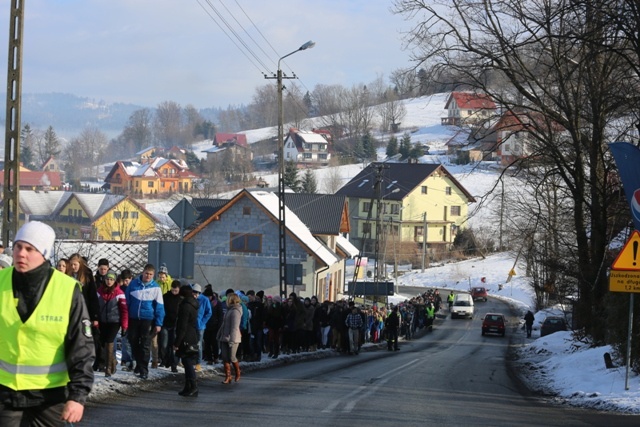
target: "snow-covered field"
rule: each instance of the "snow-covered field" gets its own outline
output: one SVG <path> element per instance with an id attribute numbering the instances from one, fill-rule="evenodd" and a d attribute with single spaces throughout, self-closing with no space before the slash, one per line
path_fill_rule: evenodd
<path id="1" fill-rule="evenodd" d="M 560 332 L 541 338 L 534 325 L 533 337 L 527 340 L 520 328 L 515 334 L 522 334 L 519 363 L 527 368 L 531 388 L 556 396 L 556 400 L 573 405 L 640 414 L 640 378 L 631 372 L 629 390 L 625 390 L 625 368 L 604 369 L 603 354 L 612 351 L 610 347 L 591 347 L 573 339 L 571 332 Z M 433 265 L 423 273 L 416 269 L 399 278 L 399 285 L 433 286 L 443 289 L 467 290 L 480 284 L 484 276 L 490 296 L 511 302 L 523 315 L 533 304 L 533 293 L 523 267 L 515 263 L 515 255 L 508 253 L 498 253 L 487 257 L 440 265 Z M 484 198 L 497 181 L 498 173 L 489 168 L 450 165 L 444 153 L 445 143 L 456 134 L 455 128 L 440 125 L 440 119 L 445 113 L 446 95 L 441 94 L 406 101 L 407 114 L 402 125 L 412 131 L 412 142 L 420 142 L 430 147 L 430 153 L 420 161 L 442 163 L 472 195 L 485 203 L 478 203 L 470 222 L 470 226 L 494 224 L 491 203 Z M 110 381 L 98 376 L 93 395 L 98 396 L 125 388 L 142 386 L 131 373 L 118 372 Z M 320 191 L 330 175 L 338 175 L 345 184 L 363 168 L 362 163 L 334 168 L 314 170 Z M 179 200 L 159 201 L 150 200 L 146 205 L 148 209 L 167 224 L 171 223 L 166 214 Z M 275 135 L 275 128 L 246 131 L 250 143 Z M 514 192 L 520 189 L 517 179 L 506 176 L 505 191 Z M 555 307 L 536 314 L 536 326 L 547 314 L 561 312 L 561 308 Z M 168 371 L 159 369 L 150 371 L 150 379 L 157 379 L 171 375 Z M 263 175 L 272 186 L 277 186 L 276 175 Z M 517 273 L 510 282 L 506 283 L 509 272 L 513 267 Z M 269 359 L 258 363 L 265 365 L 275 362 Z M 217 367 L 203 367 L 210 374 Z M 401 300 L 411 296 L 401 294 L 395 300 Z M 204 142 L 201 148 L 207 148 L 211 142 Z M 379 157 L 384 158 L 384 149 L 380 149 Z"/>

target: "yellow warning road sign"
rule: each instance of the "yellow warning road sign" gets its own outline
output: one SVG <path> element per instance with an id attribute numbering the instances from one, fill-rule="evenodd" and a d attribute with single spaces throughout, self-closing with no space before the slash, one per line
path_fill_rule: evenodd
<path id="1" fill-rule="evenodd" d="M 609 286 L 611 292 L 627 292 L 640 293 L 640 272 L 632 271 L 627 271 L 611 270 L 609 278 Z"/>
<path id="2" fill-rule="evenodd" d="M 632 234 L 612 265 L 611 268 L 614 270 L 640 271 L 640 232 L 636 229 Z"/>

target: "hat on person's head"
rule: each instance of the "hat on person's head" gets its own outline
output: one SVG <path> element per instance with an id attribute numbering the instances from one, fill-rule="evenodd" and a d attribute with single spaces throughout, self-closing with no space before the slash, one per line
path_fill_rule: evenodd
<path id="1" fill-rule="evenodd" d="M 3 253 L 4 254 L 0 254 L 0 268 L 7 268 L 11 266 L 12 264 L 12 257 Z"/>
<path id="2" fill-rule="evenodd" d="M 194 292 L 202 293 L 202 288 L 200 284 L 195 283 L 191 285 L 191 286 Z"/>
<path id="3" fill-rule="evenodd" d="M 167 267 L 165 263 L 162 263 L 158 270 L 158 274 L 163 273 L 168 275 L 168 271 Z"/>
<path id="4" fill-rule="evenodd" d="M 233 294 L 234 292 L 235 291 L 231 288 L 230 288 L 226 290 L 225 295 Z"/>
<path id="5" fill-rule="evenodd" d="M 100 258 L 98 262 L 98 267 L 103 266 L 109 266 L 109 262 L 108 259 L 104 258 Z"/>
<path id="6" fill-rule="evenodd" d="M 111 279 L 115 280 L 117 279 L 117 275 L 114 271 L 110 270 L 105 276 L 107 279 Z"/>
<path id="7" fill-rule="evenodd" d="M 23 225 L 18 231 L 14 239 L 14 242 L 21 241 L 28 243 L 36 249 L 47 260 L 51 257 L 55 239 L 55 231 L 47 224 L 37 221 L 32 221 Z"/>
<path id="8" fill-rule="evenodd" d="M 264 292 L 265 291 L 261 290 L 256 293 L 256 296 L 261 299 L 264 298 Z"/>

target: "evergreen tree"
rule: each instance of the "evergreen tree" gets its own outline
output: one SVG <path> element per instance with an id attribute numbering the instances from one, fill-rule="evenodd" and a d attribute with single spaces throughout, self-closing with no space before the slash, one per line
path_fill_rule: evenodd
<path id="1" fill-rule="evenodd" d="M 414 159 L 418 159 L 424 155 L 424 148 L 422 144 L 420 143 L 416 143 L 411 149 L 410 151 L 409 158 Z"/>
<path id="2" fill-rule="evenodd" d="M 411 151 L 412 146 L 411 141 L 411 135 L 407 132 L 405 132 L 400 142 L 399 152 L 401 153 L 403 159 L 405 159 L 409 158 Z"/>
<path id="3" fill-rule="evenodd" d="M 57 157 L 61 153 L 61 149 L 60 142 L 52 126 L 49 126 L 46 131 L 44 137 L 44 158 L 40 160 L 44 163 L 50 156 Z"/>
<path id="4" fill-rule="evenodd" d="M 362 139 L 356 139 L 354 147 L 353 154 L 356 159 L 361 160 L 366 158 L 365 152 Z"/>
<path id="5" fill-rule="evenodd" d="M 34 164 L 34 155 L 32 150 L 29 145 L 25 144 L 21 144 L 21 148 L 20 159 L 21 163 L 27 168 L 33 170 L 38 169 Z"/>
<path id="6" fill-rule="evenodd" d="M 313 107 L 312 99 L 309 92 L 307 91 L 303 97 L 303 102 L 308 113 L 310 117 L 313 117 L 317 115 Z"/>
<path id="7" fill-rule="evenodd" d="M 315 175 L 311 169 L 306 169 L 305 173 L 302 180 L 302 184 L 301 188 L 302 192 L 307 193 L 313 194 L 317 193 L 317 183 Z"/>
<path id="8" fill-rule="evenodd" d="M 386 155 L 387 157 L 391 157 L 395 155 L 399 152 L 398 141 L 396 137 L 395 136 L 391 136 L 387 145 L 386 151 Z"/>
<path id="9" fill-rule="evenodd" d="M 284 185 L 289 188 L 296 192 L 298 191 L 300 184 L 298 177 L 298 173 L 297 164 L 292 161 L 287 161 L 285 164 L 285 168 L 283 177 Z"/>
<path id="10" fill-rule="evenodd" d="M 368 159 L 376 159 L 376 144 L 374 139 L 368 130 L 362 137 L 363 158 Z"/>

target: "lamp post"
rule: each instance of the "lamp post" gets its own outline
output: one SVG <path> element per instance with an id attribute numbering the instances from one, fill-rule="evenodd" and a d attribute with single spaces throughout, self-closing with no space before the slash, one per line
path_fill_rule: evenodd
<path id="1" fill-rule="evenodd" d="M 281 297 L 286 297 L 286 240 L 285 217 L 285 193 L 284 172 L 285 168 L 284 151 L 284 132 L 283 87 L 283 78 L 291 79 L 296 78 L 295 74 L 290 77 L 284 77 L 281 68 L 281 61 L 285 58 L 292 55 L 297 52 L 311 48 L 315 46 L 314 41 L 308 41 L 297 49 L 279 58 L 276 77 L 277 83 L 278 109 L 278 155 L 279 159 L 278 180 L 279 189 L 278 187 L 279 209 L 278 213 L 279 233 L 279 289 Z"/>

